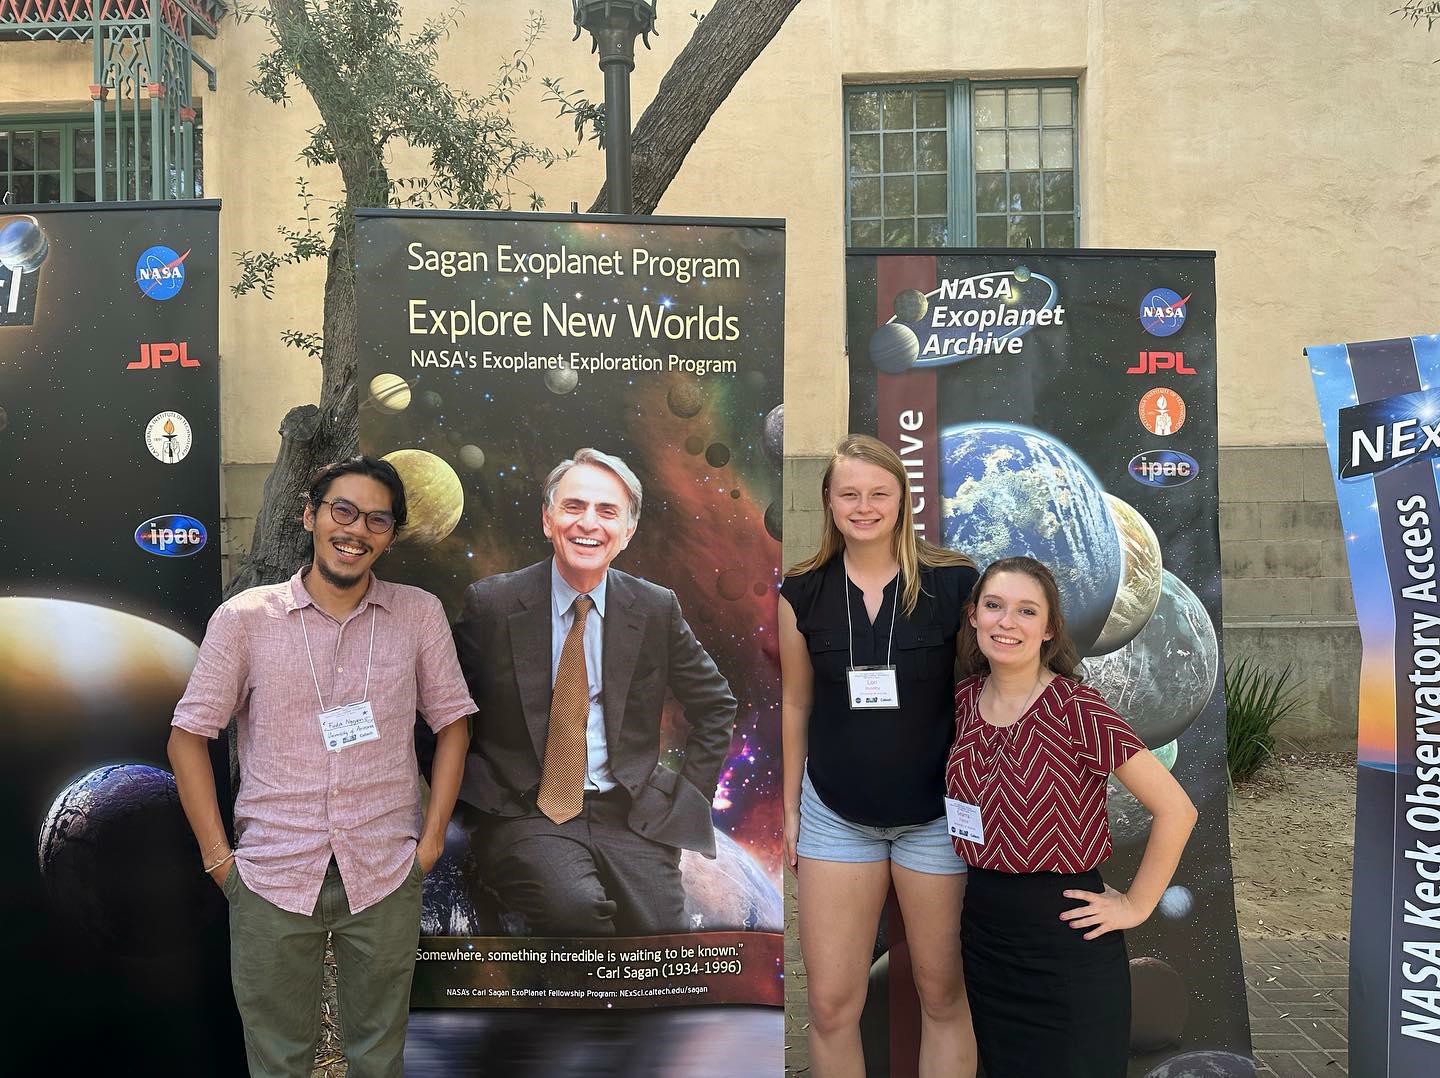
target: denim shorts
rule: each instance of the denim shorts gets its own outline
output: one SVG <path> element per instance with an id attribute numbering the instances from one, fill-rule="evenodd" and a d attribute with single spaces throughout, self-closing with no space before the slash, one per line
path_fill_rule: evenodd
<path id="1" fill-rule="evenodd" d="M 873 827 L 848 821 L 826 806 L 813 789 L 807 770 L 802 783 L 797 855 L 813 860 L 853 863 L 890 861 L 912 871 L 929 874 L 958 874 L 967 871 L 967 865 L 955 852 L 944 815 L 929 822 L 893 827 Z"/>

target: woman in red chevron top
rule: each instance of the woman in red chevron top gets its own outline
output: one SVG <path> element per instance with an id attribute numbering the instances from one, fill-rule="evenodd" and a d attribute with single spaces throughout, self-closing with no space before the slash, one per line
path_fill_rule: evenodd
<path id="1" fill-rule="evenodd" d="M 1079 680 L 1077 651 L 1066 630 L 1054 577 L 1038 560 L 1016 557 L 993 562 L 976 583 L 957 645 L 964 680 L 956 688 L 956 736 L 947 765 L 947 817 L 956 850 L 971 868 L 962 917 L 963 964 L 981 1062 L 987 1078 L 1122 1078 L 1127 1068 L 1131 995 L 1123 931 L 1146 921 L 1169 883 L 1196 818 L 1196 810 L 1182 788 L 1099 693 Z M 1105 806 L 1107 777 L 1112 771 L 1155 818 L 1143 858 L 1128 892 L 1105 885 L 1097 869 L 1112 851 Z"/>

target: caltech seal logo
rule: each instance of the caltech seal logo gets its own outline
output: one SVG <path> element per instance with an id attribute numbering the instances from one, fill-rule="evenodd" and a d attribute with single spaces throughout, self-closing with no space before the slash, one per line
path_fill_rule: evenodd
<path id="1" fill-rule="evenodd" d="M 136 529 L 134 539 L 141 549 L 158 556 L 170 558 L 186 557 L 196 554 L 205 546 L 208 536 L 204 525 L 196 519 L 182 514 L 169 514 L 151 518 L 143 523 Z"/>
<path id="2" fill-rule="evenodd" d="M 1183 327 L 1187 313 L 1186 305 L 1192 296 L 1182 297 L 1172 289 L 1162 287 L 1153 289 L 1145 295 L 1141 302 L 1139 314 L 1141 326 L 1149 334 L 1159 337 L 1167 337 L 1176 333 Z"/>
<path id="3" fill-rule="evenodd" d="M 188 248 L 182 255 L 168 246 L 157 245 L 144 250 L 136 262 L 135 281 L 142 294 L 156 301 L 170 300 L 181 291 L 185 280 L 185 261 L 191 252 Z"/>
<path id="4" fill-rule="evenodd" d="M 148 449 L 155 458 L 165 464 L 177 464 L 187 456 L 192 444 L 192 428 L 180 412 L 164 411 L 151 418 L 145 429 L 145 441 Z"/>
<path id="5" fill-rule="evenodd" d="M 1198 462 L 1188 454 L 1175 450 L 1164 449 L 1144 452 L 1133 457 L 1128 464 L 1129 475 L 1138 482 L 1155 487 L 1171 487 L 1183 485 L 1193 480 L 1199 473 Z"/>

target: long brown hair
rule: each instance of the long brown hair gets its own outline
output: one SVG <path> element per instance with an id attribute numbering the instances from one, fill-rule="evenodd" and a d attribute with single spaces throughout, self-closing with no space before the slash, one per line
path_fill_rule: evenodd
<path id="1" fill-rule="evenodd" d="M 1000 559 L 990 564 L 979 577 L 971 594 L 957 639 L 957 660 L 962 676 L 990 673 L 990 664 L 979 648 L 977 630 L 970 622 L 988 580 L 997 573 L 1013 573 L 1027 576 L 1038 584 L 1044 595 L 1048 613 L 1047 631 L 1051 634 L 1050 639 L 1042 642 L 1040 653 L 1040 664 L 1056 674 L 1076 680 L 1083 680 L 1079 671 L 1080 656 L 1066 626 L 1057 584 L 1051 571 L 1042 563 L 1030 557 L 1017 556 Z"/>
<path id="2" fill-rule="evenodd" d="M 837 464 L 847 459 L 876 466 L 889 473 L 900 485 L 901 505 L 892 539 L 892 552 L 900 567 L 903 589 L 903 608 L 908 616 L 913 613 L 920 594 L 920 569 L 940 566 L 975 566 L 973 560 L 964 554 L 943 548 L 919 538 L 915 531 L 910 483 L 902 462 L 893 449 L 873 436 L 850 433 L 835 446 L 822 479 L 821 500 L 825 523 L 819 549 L 815 554 L 790 568 L 785 575 L 792 576 L 819 569 L 844 552 L 844 539 L 833 518 L 828 502 L 832 477 Z"/>

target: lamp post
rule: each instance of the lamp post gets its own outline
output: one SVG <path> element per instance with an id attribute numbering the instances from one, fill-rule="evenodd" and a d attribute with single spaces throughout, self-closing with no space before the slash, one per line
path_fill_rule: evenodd
<path id="1" fill-rule="evenodd" d="M 576 31 L 574 40 L 578 40 L 582 30 L 589 30 L 593 40 L 592 52 L 599 54 L 599 65 L 604 75 L 607 207 L 610 213 L 629 214 L 632 209 L 629 79 L 634 66 L 634 44 L 637 34 L 649 50 L 648 36 L 655 31 L 656 0 L 572 0 Z"/>

